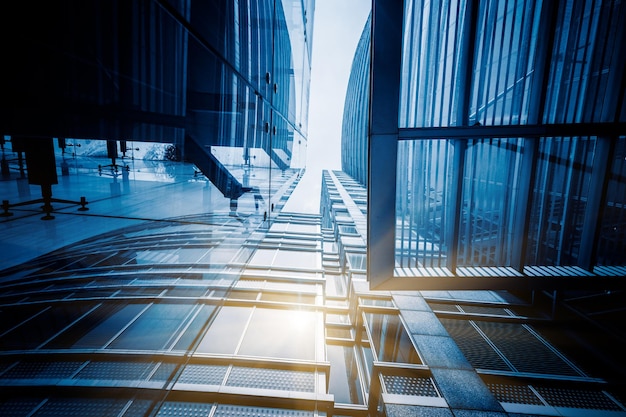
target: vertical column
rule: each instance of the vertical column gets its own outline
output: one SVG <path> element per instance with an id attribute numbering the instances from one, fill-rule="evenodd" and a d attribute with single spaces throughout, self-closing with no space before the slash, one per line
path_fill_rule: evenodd
<path id="1" fill-rule="evenodd" d="M 531 88 L 528 124 L 539 124 L 543 122 L 546 97 L 550 73 L 555 32 L 558 2 L 547 1 L 542 4 L 538 35 L 539 40 L 536 51 L 534 76 Z M 519 188 L 519 195 L 516 207 L 515 222 L 513 226 L 514 237 L 512 247 L 511 266 L 521 272 L 523 268 L 528 244 L 528 235 L 534 183 L 535 181 L 539 142 L 539 138 L 532 137 L 524 139 Z"/>
<path id="2" fill-rule="evenodd" d="M 596 263 L 598 241 L 599 241 L 603 209 L 606 205 L 608 184 L 612 165 L 612 156 L 614 153 L 616 138 L 597 137 L 593 160 L 589 190 L 586 203 L 584 216 L 582 233 L 578 258 L 578 265 L 581 267 L 591 271 Z"/>
<path id="3" fill-rule="evenodd" d="M 578 265 L 588 270 L 592 270 L 596 263 L 598 244 L 600 235 L 602 212 L 607 203 L 607 191 L 617 137 L 598 137 L 596 143 L 592 165 L 591 177 L 584 217 L 581 241 L 578 257 Z M 602 108 L 600 116 L 602 122 L 609 122 L 618 121 L 619 115 L 620 101 L 626 88 L 626 59 L 623 53 L 619 53 L 626 45 L 626 25 L 620 24 L 616 34 L 615 43 L 612 49 L 613 53 L 609 68 L 609 76 L 607 84 L 607 96 Z M 626 17 L 626 7 L 620 7 L 616 22 L 623 22 Z M 596 42 L 606 42 L 608 39 L 597 39 Z"/>
<path id="4" fill-rule="evenodd" d="M 452 143 L 453 147 L 453 157 L 449 183 L 449 198 L 446 215 L 447 221 L 446 235 L 447 249 L 447 267 L 452 273 L 456 272 L 458 252 L 460 227 L 462 215 L 462 191 L 467 143 L 467 139 L 454 139 Z M 459 54 L 459 77 L 456 81 L 455 87 L 458 92 L 459 100 L 457 104 L 456 121 L 457 126 L 469 126 L 469 110 L 470 102 L 477 22 L 478 16 L 478 5 L 473 1 L 467 1 L 463 19 L 461 50 Z"/>
<path id="5" fill-rule="evenodd" d="M 375 288 L 392 278 L 395 264 L 395 225 L 396 171 L 399 99 L 401 75 L 404 0 L 373 0 L 370 80 L 368 183 L 367 270 L 371 289 Z"/>

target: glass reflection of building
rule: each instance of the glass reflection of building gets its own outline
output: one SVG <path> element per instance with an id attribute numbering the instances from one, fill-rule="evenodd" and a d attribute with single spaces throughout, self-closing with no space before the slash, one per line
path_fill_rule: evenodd
<path id="1" fill-rule="evenodd" d="M 38 162 L 53 160 L 51 140 L 58 138 L 60 148 L 73 139 L 103 140 L 113 168 L 117 168 L 131 143 L 165 143 L 171 145 L 170 158 L 192 162 L 236 206 L 239 198 L 247 193 L 255 196 L 269 216 L 271 206 L 269 184 L 287 170 L 304 167 L 314 1 L 267 1 L 243 3 L 226 0 L 84 2 L 69 0 L 60 3 L 42 4 L 34 9 L 17 1 L 2 12 L 2 48 L 5 61 L 10 63 L 0 85 L 3 93 L 1 131 L 10 137 L 14 148 L 33 161 L 29 169 L 29 183 L 48 187 L 58 182 L 49 164 Z M 9 33 L 12 27 L 24 28 L 16 38 Z"/>
<path id="2" fill-rule="evenodd" d="M 343 143 L 344 171 L 324 171 L 320 215 L 287 212 L 284 208 L 299 180 L 306 146 L 307 99 L 313 2 L 277 1 L 252 2 L 211 1 L 75 2 L 42 5 L 41 15 L 21 4 L 2 16 L 3 30 L 17 24 L 42 29 L 2 39 L 3 49 L 25 59 L 9 69 L 13 81 L 3 80 L 3 113 L 3 176 L 0 191 L 13 204 L 39 191 L 27 176 L 38 169 L 27 160 L 58 137 L 67 148 L 52 150 L 60 173 L 53 195 L 70 200 L 85 194 L 89 210 L 81 213 L 75 201 L 53 202 L 55 220 L 41 222 L 40 206 L 6 206 L 11 215 L 0 219 L 3 232 L 0 304 L 0 416 L 346 416 L 466 415 L 510 416 L 529 415 L 624 415 L 623 300 L 621 289 L 572 294 L 535 291 L 532 303 L 523 291 L 372 291 L 368 282 L 368 168 L 357 164 L 367 159 L 367 136 L 356 144 Z M 447 267 L 444 184 L 450 179 L 436 169 L 456 149 L 448 141 L 405 140 L 412 147 L 397 164 L 412 184 L 398 178 L 411 226 L 398 228 L 412 237 L 397 253 L 438 268 Z M 479 187 L 500 187 L 507 176 L 519 177 L 519 170 L 484 170 L 483 160 L 525 162 L 519 151 L 527 139 L 500 139 L 468 141 L 464 167 L 493 177 L 483 182 L 465 174 L 463 193 L 473 196 L 472 222 L 461 223 L 463 229 L 484 228 L 461 257 L 466 264 L 491 259 L 502 207 L 476 198 L 489 194 Z M 112 154 L 96 158 L 87 153 L 88 141 L 106 140 L 131 152 L 151 142 L 166 144 L 164 161 L 138 161 L 115 154 L 119 167 L 103 167 Z M 423 9 L 407 1 L 407 7 L 435 39 L 438 33 L 426 15 L 450 25 L 466 4 L 427 3 Z M 344 135 L 354 130 L 367 135 L 367 100 L 357 99 L 347 106 Z M 357 70 L 368 56 L 370 21 L 360 43 L 351 83 L 367 96 L 368 76 Z M 486 12 L 506 2 L 479 3 L 478 9 L 498 22 L 529 21 L 514 2 L 507 3 L 516 19 Z M 567 180 L 571 171 L 554 169 L 563 158 L 544 156 L 543 168 Z M 428 169 L 433 169 L 428 193 L 413 182 Z M 416 233 L 416 207 L 429 207 L 429 216 Z M 32 72 L 43 65 L 39 55 L 54 63 L 44 75 Z M 546 293 L 560 301 L 544 308 Z M 623 186 L 620 176 L 608 187 Z"/>

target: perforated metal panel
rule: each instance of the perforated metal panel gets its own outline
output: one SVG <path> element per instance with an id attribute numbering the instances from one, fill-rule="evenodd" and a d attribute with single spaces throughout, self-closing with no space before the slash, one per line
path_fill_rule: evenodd
<path id="1" fill-rule="evenodd" d="M 438 397 L 438 394 L 431 379 L 429 378 L 423 378 L 407 376 L 383 375 L 384 382 L 387 393 L 404 395 L 421 396 Z"/>
<path id="2" fill-rule="evenodd" d="M 91 398 L 87 399 L 57 398 L 53 398 L 44 404 L 36 413 L 37 417 L 110 417 L 117 417 L 127 404 L 127 400 L 105 399 Z"/>
<path id="3" fill-rule="evenodd" d="M 176 364 L 172 363 L 161 363 L 157 369 L 151 377 L 150 380 L 157 381 L 164 381 L 168 380 L 171 376 L 173 371 L 175 370 Z"/>
<path id="4" fill-rule="evenodd" d="M 82 362 L 21 362 L 1 375 L 0 379 L 21 379 L 44 378 L 53 378 L 58 379 L 71 377 L 79 368 Z"/>
<path id="5" fill-rule="evenodd" d="M 315 388 L 315 382 L 314 373 L 286 370 L 240 367 L 234 367 L 229 377 L 226 385 L 242 387 L 306 392 L 314 392 Z"/>
<path id="6" fill-rule="evenodd" d="M 542 397 L 551 405 L 557 407 L 563 407 L 587 409 L 614 410 L 621 410 L 614 402 L 601 391 L 597 390 L 568 389 L 552 387 L 535 387 Z"/>
<path id="7" fill-rule="evenodd" d="M 78 374 L 75 378 L 85 379 L 108 380 L 145 380 L 149 374 L 155 367 L 155 363 L 115 362 L 89 362 Z"/>
<path id="8" fill-rule="evenodd" d="M 240 279 L 235 285 L 236 288 L 252 288 L 257 289 L 264 288 L 266 284 L 265 280 Z"/>
<path id="9" fill-rule="evenodd" d="M 148 400 L 135 400 L 125 412 L 122 417 L 145 417 L 148 410 L 152 404 L 152 402 Z"/>
<path id="10" fill-rule="evenodd" d="M 462 305 L 461 307 L 465 313 L 478 314 L 505 316 L 511 316 L 504 308 L 496 307 L 489 307 L 469 305 Z"/>
<path id="11" fill-rule="evenodd" d="M 510 368 L 468 321 L 463 320 L 441 319 L 441 322 L 454 340 L 462 352 L 473 367 L 482 369 L 510 371 Z"/>
<path id="12" fill-rule="evenodd" d="M 456 305 L 452 304 L 436 303 L 428 303 L 432 310 L 437 311 L 460 312 Z"/>
<path id="13" fill-rule="evenodd" d="M 225 405 L 218 405 L 216 412 L 213 417 L 314 417 L 314 413 L 309 411 L 292 410 L 273 408 L 252 407 Z"/>
<path id="14" fill-rule="evenodd" d="M 488 383 L 487 385 L 498 401 L 502 402 L 535 405 L 543 405 L 541 401 L 527 385 L 506 384 L 492 383 Z"/>
<path id="15" fill-rule="evenodd" d="M 187 365 L 183 371 L 178 381 L 181 383 L 198 384 L 221 385 L 227 370 L 226 366 L 196 365 Z"/>
<path id="16" fill-rule="evenodd" d="M 523 325 L 514 323 L 503 323 L 476 321 L 477 325 L 515 367 L 517 371 L 526 372 L 572 376 L 579 376 L 579 373 L 541 341 L 527 330 Z"/>
<path id="17" fill-rule="evenodd" d="M 0 403 L 0 416 L 7 417 L 17 417 L 28 416 L 43 400 L 39 399 L 23 398 L 19 398 L 15 399 L 10 399 Z"/>
<path id="18" fill-rule="evenodd" d="M 156 415 L 158 417 L 207 417 L 212 408 L 212 404 L 181 402 L 166 402 L 161 407 Z"/>

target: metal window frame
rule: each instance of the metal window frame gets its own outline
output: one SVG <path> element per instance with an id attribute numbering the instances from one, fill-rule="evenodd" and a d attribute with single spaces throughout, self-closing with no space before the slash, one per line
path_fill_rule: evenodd
<path id="1" fill-rule="evenodd" d="M 539 65 L 537 69 L 540 80 L 532 90 L 533 110 L 527 125 L 469 126 L 469 104 L 473 69 L 477 20 L 477 6 L 468 1 L 465 13 L 466 22 L 460 52 L 464 59 L 459 78 L 455 84 L 459 95 L 457 127 L 399 128 L 398 123 L 402 61 L 404 0 L 372 0 L 370 83 L 367 231 L 367 276 L 371 290 L 436 289 L 443 290 L 513 288 L 536 289 L 574 288 L 605 289 L 626 287 L 625 268 L 617 267 L 615 274 L 606 275 L 603 271 L 594 272 L 600 225 L 600 215 L 606 196 L 611 151 L 620 136 L 626 136 L 626 123 L 617 121 L 617 96 L 603 111 L 602 122 L 542 124 L 552 53 L 551 49 L 557 24 L 558 3 L 545 2 L 541 10 L 541 34 L 546 40 L 536 52 Z M 516 245 L 512 265 L 471 273 L 457 271 L 456 260 L 459 232 L 464 158 L 468 140 L 479 138 L 523 138 L 530 151 L 524 156 L 523 165 L 532 172 L 522 185 L 522 205 L 518 207 L 514 229 L 520 243 Z M 532 196 L 533 178 L 536 168 L 538 137 L 577 137 L 592 136 L 598 138 L 598 157 L 593 160 L 592 195 L 594 201 L 586 211 L 583 229 L 584 242 L 581 246 L 581 256 L 576 267 L 582 267 L 578 274 L 569 269 L 547 268 L 538 274 L 536 270 L 526 270 L 524 262 Z M 448 267 L 435 272 L 420 268 L 396 268 L 396 180 L 398 140 L 449 139 L 455 146 L 452 197 L 448 213 L 452 226 L 449 231 Z M 624 54 L 618 54 L 613 63 L 616 69 L 610 81 L 613 91 L 623 91 Z M 626 38 L 623 26 L 617 38 L 620 43 Z"/>

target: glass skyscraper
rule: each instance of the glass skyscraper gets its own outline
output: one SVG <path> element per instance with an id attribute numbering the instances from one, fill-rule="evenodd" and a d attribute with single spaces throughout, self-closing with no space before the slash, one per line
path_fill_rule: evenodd
<path id="1" fill-rule="evenodd" d="M 323 175 L 322 210 L 322 226 L 332 228 L 336 243 L 340 267 L 349 284 L 348 301 L 351 325 L 356 337 L 339 341 L 328 339 L 331 323 L 327 315 L 327 339 L 329 356 L 337 342 L 357 357 L 346 356 L 366 383 L 364 390 L 371 415 L 378 413 L 389 416 L 470 415 L 516 416 L 529 415 L 624 415 L 623 382 L 624 364 L 620 348 L 624 336 L 623 317 L 623 295 L 619 292 L 566 294 L 556 308 L 546 303 L 538 291 L 533 299 L 519 291 L 471 290 L 371 291 L 367 278 L 365 241 L 367 228 L 367 192 L 364 186 L 343 171 L 325 171 Z M 327 306 L 331 302 L 328 289 L 332 282 L 327 274 Z M 331 360 L 331 375 L 335 369 Z"/>
<path id="2" fill-rule="evenodd" d="M 526 286 L 531 280 L 553 288 L 562 286 L 549 277 L 560 277 L 568 289 L 580 284 L 569 276 L 595 276 L 603 289 L 609 280 L 619 287 L 626 263 L 623 222 L 624 217 L 625 133 L 624 43 L 626 39 L 621 23 L 626 13 L 620 1 L 529 1 L 483 2 L 413 1 L 373 2 L 374 7 L 356 52 L 345 105 L 341 168 L 368 188 L 371 206 L 369 223 L 370 281 L 375 288 L 453 288 L 463 282 L 466 287 L 491 289 L 500 284 L 489 277 L 510 276 L 509 286 Z"/>
<path id="3" fill-rule="evenodd" d="M 342 145 L 343 171 L 323 171 L 319 215 L 290 211 L 290 201 L 304 171 L 314 1 L 148 0 L 45 3 L 39 9 L 23 3 L 3 7 L 2 28 L 24 27 L 0 40 L 4 53 L 14 61 L 2 79 L 2 164 L 0 228 L 0 416 L 389 417 L 420 416 L 626 416 L 622 229 L 624 109 L 624 6 L 621 2 L 459 1 L 376 1 L 357 48 L 346 99 Z"/>
<path id="4" fill-rule="evenodd" d="M 308 103 L 314 2 L 300 0 L 239 2 L 230 0 L 132 1 L 68 1 L 34 7 L 18 2 L 5 6 L 0 24 L 3 28 L 1 46 L 7 67 L 0 83 L 2 94 L 0 131 L 12 137 L 13 149 L 24 153 L 29 170 L 29 183 L 40 185 L 53 195 L 58 180 L 54 172 L 53 137 L 63 149 L 71 139 L 105 140 L 112 168 L 118 168 L 120 158 L 137 142 L 156 142 L 170 145 L 170 158 L 192 162 L 236 207 L 241 196 L 253 195 L 271 216 L 270 184 L 287 170 L 304 168 L 307 144 Z M 20 27 L 19 37 L 11 33 L 13 27 Z"/>

